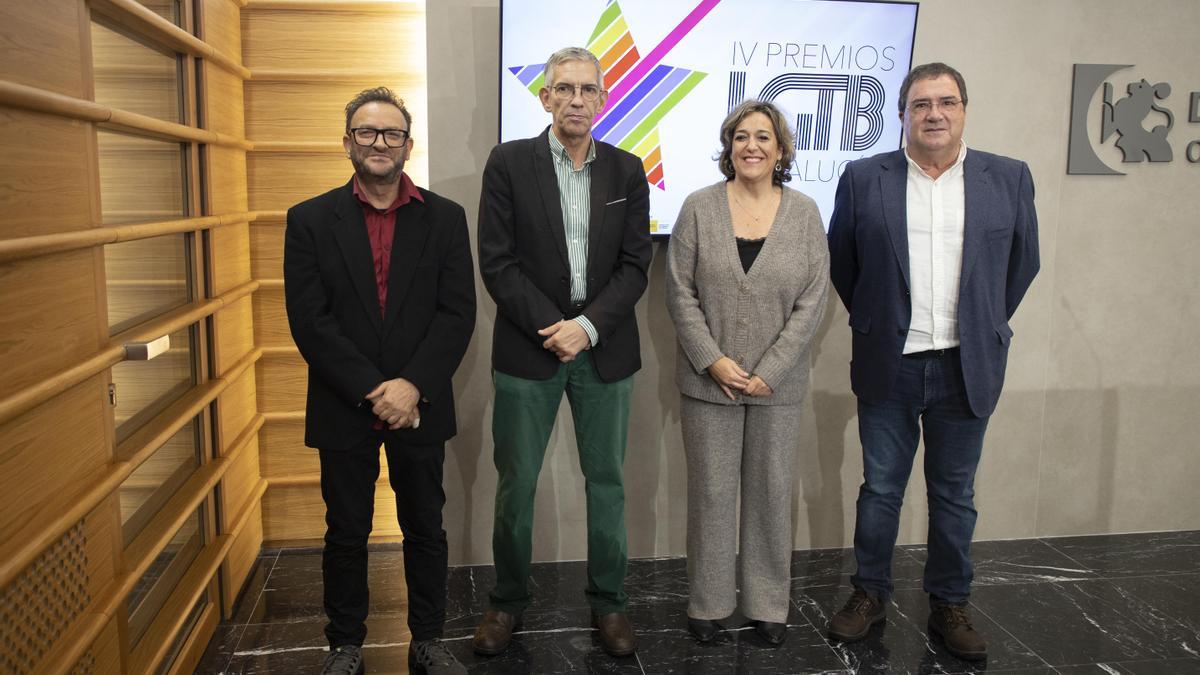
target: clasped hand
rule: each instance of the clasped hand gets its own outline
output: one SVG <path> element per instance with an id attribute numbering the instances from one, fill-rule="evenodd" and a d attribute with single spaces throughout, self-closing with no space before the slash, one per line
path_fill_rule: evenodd
<path id="1" fill-rule="evenodd" d="M 707 368 L 710 375 L 718 384 L 727 397 L 731 400 L 737 400 L 735 391 L 749 396 L 762 397 L 770 396 L 773 392 L 769 386 L 758 376 L 746 373 L 733 359 L 723 356 Z"/>
<path id="2" fill-rule="evenodd" d="M 420 399 L 420 393 L 412 383 L 402 378 L 396 378 L 381 383 L 365 397 L 373 404 L 372 412 L 392 430 L 409 427 L 415 428 L 419 425 L 420 417 L 417 405 Z"/>
<path id="3" fill-rule="evenodd" d="M 548 338 L 542 344 L 543 348 L 553 352 L 562 363 L 567 363 L 573 360 L 580 351 L 590 348 L 590 340 L 587 333 L 577 321 L 564 319 L 537 331 L 538 335 Z"/>

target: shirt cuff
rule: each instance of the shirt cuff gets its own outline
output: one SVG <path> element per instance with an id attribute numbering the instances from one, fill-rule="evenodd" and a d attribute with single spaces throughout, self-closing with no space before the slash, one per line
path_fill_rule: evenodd
<path id="1" fill-rule="evenodd" d="M 572 320 L 578 323 L 584 330 L 588 336 L 591 347 L 595 347 L 599 341 L 599 335 L 592 322 L 583 315 L 579 315 Z"/>

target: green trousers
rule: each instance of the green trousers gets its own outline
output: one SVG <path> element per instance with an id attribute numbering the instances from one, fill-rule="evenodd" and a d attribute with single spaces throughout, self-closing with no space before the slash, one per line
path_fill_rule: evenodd
<path id="1" fill-rule="evenodd" d="M 497 583 L 490 596 L 491 608 L 519 615 L 532 601 L 529 589 L 535 492 L 549 437 L 565 390 L 572 411 L 580 464 L 585 479 L 588 539 L 588 582 L 585 592 L 593 611 L 599 614 L 625 610 L 628 598 L 623 588 L 627 565 L 627 546 L 624 513 L 623 463 L 625 454 L 633 377 L 607 384 L 599 379 L 587 351 L 583 351 L 572 362 L 561 365 L 556 375 L 548 380 L 527 380 L 494 371 L 495 402 L 493 417 L 494 463 L 498 472 L 493 543 Z"/>

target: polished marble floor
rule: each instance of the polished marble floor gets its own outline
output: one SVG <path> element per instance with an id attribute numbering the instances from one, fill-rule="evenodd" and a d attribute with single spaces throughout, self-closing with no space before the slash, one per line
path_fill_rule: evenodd
<path id="1" fill-rule="evenodd" d="M 633 560 L 629 572 L 630 615 L 640 635 L 637 655 L 621 659 L 610 658 L 599 649 L 584 598 L 585 570 L 583 563 L 538 564 L 534 570 L 535 604 L 526 612 L 524 628 L 505 655 L 481 658 L 470 651 L 470 638 L 493 581 L 490 566 L 456 567 L 450 573 L 446 640 L 471 673 L 1039 673 L 1135 675 L 1200 673 L 1200 531 L 1188 532 L 977 542 L 973 550 L 976 574 L 971 602 L 976 625 L 989 639 L 989 659 L 979 665 L 955 659 L 926 634 L 927 600 L 920 587 L 924 547 L 899 547 L 894 566 L 897 590 L 885 624 L 875 627 L 865 640 L 846 646 L 823 637 L 826 621 L 848 594 L 846 575 L 854 568 L 850 550 L 797 551 L 793 558 L 792 610 L 787 642 L 771 649 L 734 616 L 714 644 L 698 645 L 685 630 L 687 585 L 684 559 Z M 324 655 L 319 552 L 264 552 L 231 620 L 219 626 L 197 673 L 317 673 Z M 395 548 L 371 551 L 372 610 L 365 653 L 369 673 L 406 673 L 407 635 L 401 552 Z"/>

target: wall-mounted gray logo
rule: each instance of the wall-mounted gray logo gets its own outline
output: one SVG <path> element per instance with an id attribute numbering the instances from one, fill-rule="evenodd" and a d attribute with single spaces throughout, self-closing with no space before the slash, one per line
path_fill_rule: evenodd
<path id="1" fill-rule="evenodd" d="M 1151 83 L 1145 79 L 1129 82 L 1125 88 L 1126 95 L 1118 100 L 1114 95 L 1114 85 L 1106 80 L 1115 73 L 1133 65 L 1101 64 L 1075 64 L 1068 155 L 1068 174 L 1107 175 L 1126 175 L 1100 160 L 1087 128 L 1087 120 L 1092 98 L 1102 86 L 1103 94 L 1099 143 L 1106 143 L 1114 134 L 1118 136 L 1115 145 L 1123 154 L 1123 163 L 1171 162 L 1174 154 L 1167 138 L 1174 125 L 1174 113 L 1159 103 L 1170 96 L 1172 88 L 1167 82 Z M 1190 99 L 1189 122 L 1200 121 L 1200 92 L 1193 92 Z M 1190 142 L 1185 153 L 1188 161 L 1194 163 L 1200 161 L 1200 140 Z"/>

